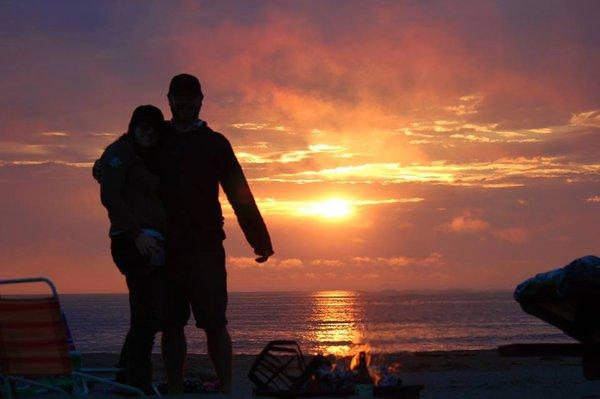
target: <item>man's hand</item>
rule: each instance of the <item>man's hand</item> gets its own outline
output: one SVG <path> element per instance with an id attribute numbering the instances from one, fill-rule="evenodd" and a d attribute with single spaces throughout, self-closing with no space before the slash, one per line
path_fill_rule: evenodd
<path id="1" fill-rule="evenodd" d="M 135 239 L 135 243 L 141 255 L 147 256 L 152 255 L 155 251 L 159 251 L 160 248 L 154 238 L 142 232 L 138 234 L 138 235 Z"/>
<path id="2" fill-rule="evenodd" d="M 268 249 L 264 250 L 255 250 L 254 253 L 259 256 L 259 257 L 254 260 L 259 263 L 263 263 L 267 261 L 269 257 L 273 255 L 274 253 L 275 252 L 271 249 Z"/>
<path id="3" fill-rule="evenodd" d="M 101 181 L 103 163 L 102 158 L 100 158 L 94 162 L 92 173 L 94 178 L 94 179 L 99 182 Z"/>

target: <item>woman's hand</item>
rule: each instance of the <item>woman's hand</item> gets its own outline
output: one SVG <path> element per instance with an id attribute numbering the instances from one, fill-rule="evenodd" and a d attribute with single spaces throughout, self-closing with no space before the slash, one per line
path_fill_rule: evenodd
<path id="1" fill-rule="evenodd" d="M 135 243 L 141 255 L 147 256 L 152 255 L 155 251 L 159 251 L 160 249 L 154 237 L 152 237 L 142 232 L 135 238 Z"/>

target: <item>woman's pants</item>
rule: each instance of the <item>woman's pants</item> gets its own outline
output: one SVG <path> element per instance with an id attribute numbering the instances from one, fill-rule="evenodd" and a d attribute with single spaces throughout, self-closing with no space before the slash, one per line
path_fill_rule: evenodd
<path id="1" fill-rule="evenodd" d="M 155 336 L 161 328 L 161 320 L 164 290 L 164 267 L 149 265 L 147 261 L 138 251 L 134 241 L 124 235 L 112 236 L 111 249 L 113 259 L 120 270 L 126 277 L 127 286 L 129 291 L 130 319 L 130 328 L 127 334 L 120 356 L 119 365 L 126 369 L 126 383 L 151 393 L 152 371 L 151 355 Z"/>

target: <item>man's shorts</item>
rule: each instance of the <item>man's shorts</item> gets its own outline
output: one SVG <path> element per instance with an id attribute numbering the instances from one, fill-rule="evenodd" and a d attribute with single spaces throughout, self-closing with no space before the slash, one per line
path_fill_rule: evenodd
<path id="1" fill-rule="evenodd" d="M 167 267 L 165 317 L 165 328 L 178 328 L 186 325 L 192 313 L 196 322 L 196 326 L 208 330 L 222 327 L 227 324 L 226 312 L 227 302 L 227 291 L 225 261 L 225 252 L 221 244 L 213 250 L 188 253 L 172 248 L 167 248 Z"/>

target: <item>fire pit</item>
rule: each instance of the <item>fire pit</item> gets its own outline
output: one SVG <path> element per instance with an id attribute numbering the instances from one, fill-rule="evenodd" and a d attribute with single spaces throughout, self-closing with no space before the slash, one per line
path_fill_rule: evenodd
<path id="1" fill-rule="evenodd" d="M 376 397 L 390 397 L 400 399 L 419 399 L 421 390 L 423 389 L 423 385 L 404 385 L 400 376 L 400 364 L 396 363 L 389 365 L 382 365 L 378 368 L 371 364 L 371 357 L 368 353 L 361 351 L 352 359 L 350 368 L 354 371 L 357 384 L 357 393 L 366 395 L 371 392 Z"/>
<path id="2" fill-rule="evenodd" d="M 349 365 L 342 360 L 338 362 L 334 358 L 318 355 L 314 357 L 307 364 L 298 344 L 294 341 L 271 341 L 258 356 L 249 373 L 249 378 L 255 385 L 254 393 L 258 396 L 291 397 L 334 396 L 347 396 L 357 394 L 361 396 L 390 397 L 402 399 L 418 399 L 423 385 L 404 385 L 399 375 L 400 368 L 399 364 L 395 364 L 377 367 L 371 365 L 371 356 L 365 351 L 359 352 L 351 361 Z"/>

